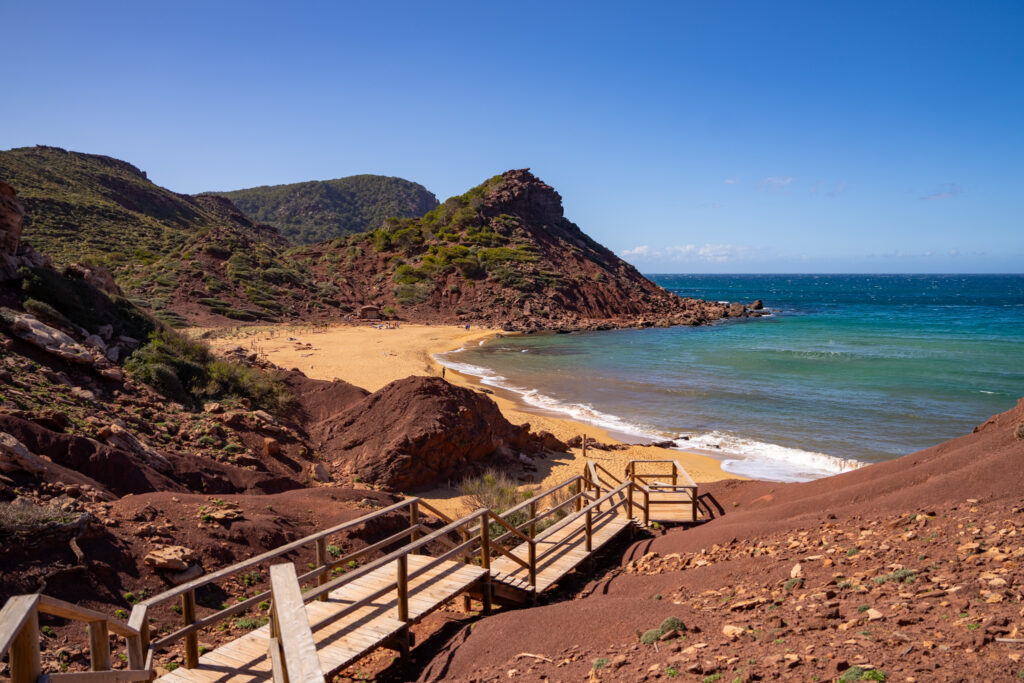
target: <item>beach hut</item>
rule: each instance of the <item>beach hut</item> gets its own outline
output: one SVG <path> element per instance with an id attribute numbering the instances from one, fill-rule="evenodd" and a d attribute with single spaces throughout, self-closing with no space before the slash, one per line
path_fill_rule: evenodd
<path id="1" fill-rule="evenodd" d="M 359 308 L 358 316 L 360 319 L 375 320 L 380 319 L 380 307 L 373 305 L 364 305 Z"/>

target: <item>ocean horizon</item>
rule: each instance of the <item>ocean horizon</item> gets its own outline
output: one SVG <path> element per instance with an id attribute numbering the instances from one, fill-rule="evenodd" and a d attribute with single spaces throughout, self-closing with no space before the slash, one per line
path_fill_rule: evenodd
<path id="1" fill-rule="evenodd" d="M 711 326 L 633 329 L 567 334 L 511 335 L 438 356 L 444 365 L 516 394 L 527 404 L 632 437 L 674 441 L 678 448 L 708 452 L 723 460 L 723 469 L 746 476 L 783 481 L 805 481 L 905 455 L 966 433 L 990 416 L 1011 408 L 1024 390 L 1024 274 L 756 274 L 710 275 L 652 274 L 646 277 L 678 295 L 717 301 L 764 302 L 768 317 L 722 321 Z"/>

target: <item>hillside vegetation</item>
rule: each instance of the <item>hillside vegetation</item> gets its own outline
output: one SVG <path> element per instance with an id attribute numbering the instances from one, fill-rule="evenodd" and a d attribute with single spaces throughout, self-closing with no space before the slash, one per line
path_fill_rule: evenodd
<path id="1" fill-rule="evenodd" d="M 676 297 L 644 278 L 635 268 L 598 243 L 564 217 L 560 194 L 525 169 L 509 171 L 494 177 L 417 218 L 389 218 L 377 229 L 296 252 L 295 257 L 322 280 L 332 282 L 344 296 L 380 306 L 385 313 L 412 318 L 432 317 L 481 322 L 517 329 L 636 325 L 637 318 L 692 325 L 724 316 L 722 308 Z"/>
<path id="2" fill-rule="evenodd" d="M 175 193 L 149 181 L 145 173 L 128 163 L 104 156 L 70 152 L 54 147 L 30 147 L 0 152 L 0 176 L 15 187 L 26 210 L 23 240 L 51 256 L 57 266 L 80 261 L 106 266 L 129 298 L 169 322 L 200 321 L 213 317 L 244 321 L 276 318 L 286 308 L 304 311 L 319 294 L 308 273 L 284 255 L 289 246 L 272 227 L 255 224 L 226 199 L 215 197 L 194 197 Z"/>
<path id="3" fill-rule="evenodd" d="M 258 187 L 233 191 L 203 193 L 227 197 L 253 220 L 275 226 L 285 238 L 294 244 L 312 244 L 379 227 L 387 217 L 418 217 L 438 206 L 437 198 L 422 185 L 400 178 L 365 174 L 324 181 L 313 181 L 282 185 Z"/>
<path id="4" fill-rule="evenodd" d="M 53 258 L 57 266 L 86 261 L 108 267 L 127 298 L 170 324 L 215 325 L 236 322 L 341 319 L 367 304 L 377 305 L 384 316 L 426 322 L 485 324 L 513 329 L 589 329 L 644 325 L 701 324 L 727 316 L 748 315 L 741 303 L 731 307 L 676 297 L 648 280 L 564 217 L 560 194 L 525 169 L 508 171 L 440 204 L 408 183 L 409 195 L 384 190 L 407 181 L 359 176 L 361 221 L 376 221 L 395 196 L 409 198 L 408 210 L 432 206 L 423 216 L 382 218 L 373 229 L 311 245 L 291 246 L 273 226 L 255 222 L 226 197 L 181 195 L 153 184 L 142 171 L 124 161 L 49 147 L 32 147 L 0 152 L 0 175 L 15 188 L 27 210 L 22 238 Z M 278 198 L 285 214 L 301 204 L 309 209 L 302 217 L 326 229 L 340 205 L 292 202 L 284 188 L 256 188 Z M 327 193 L 332 183 L 300 184 Z"/>

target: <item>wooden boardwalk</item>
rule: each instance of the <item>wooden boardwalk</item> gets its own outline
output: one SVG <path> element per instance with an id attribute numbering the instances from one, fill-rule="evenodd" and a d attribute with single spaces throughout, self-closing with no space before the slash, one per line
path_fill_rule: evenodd
<path id="1" fill-rule="evenodd" d="M 674 460 L 632 462 L 621 480 L 591 461 L 583 475 L 575 476 L 499 514 L 483 508 L 454 521 L 419 498 L 411 498 L 210 573 L 137 603 L 127 623 L 38 594 L 12 597 L 3 608 L 0 624 L 0 654 L 11 651 L 12 678 L 17 683 L 36 683 L 41 673 L 38 613 L 47 613 L 89 624 L 92 669 L 87 683 L 151 680 L 157 656 L 176 643 L 183 643 L 184 664 L 160 677 L 166 683 L 323 683 L 378 647 L 392 648 L 405 657 L 411 645 L 410 626 L 459 595 L 480 597 L 486 614 L 493 600 L 518 604 L 532 602 L 539 593 L 549 590 L 604 546 L 637 523 L 697 521 L 696 485 Z M 197 592 L 269 566 L 271 588 L 204 615 L 197 611 Z M 199 633 L 266 605 L 270 601 L 270 623 L 200 656 Z M 405 514 L 409 524 L 390 536 L 342 556 L 328 540 L 357 526 Z M 180 628 L 156 636 L 149 631 L 150 607 L 179 600 Z M 129 670 L 111 670 L 108 631 L 126 639 Z M 315 551 L 309 571 L 297 576 L 294 553 Z M 49 683 L 83 683 L 82 673 L 49 673 Z M 438 529 L 420 522 L 421 511 L 432 514 L 445 525 Z"/>
<path id="2" fill-rule="evenodd" d="M 597 550 L 630 526 L 633 522 L 624 515 L 606 515 L 593 523 L 591 551 L 586 550 L 585 518 L 579 517 L 536 543 L 536 582 L 534 590 L 538 593 L 546 591 L 587 559 Z M 491 561 L 492 574 L 495 581 L 529 591 L 529 572 L 523 567 L 506 556 Z M 512 553 L 524 561 L 528 560 L 529 548 L 523 544 L 512 549 Z"/>
<path id="3" fill-rule="evenodd" d="M 331 677 L 372 650 L 389 643 L 398 648 L 408 624 L 397 618 L 398 599 L 390 589 L 395 582 L 397 560 L 385 565 L 329 593 L 326 602 L 312 601 L 305 608 L 323 675 Z M 270 627 L 265 625 L 200 657 L 198 666 L 190 669 L 179 668 L 158 679 L 167 683 L 257 683 L 271 679 L 272 675 L 269 655 Z M 483 568 L 454 561 L 445 561 L 418 574 L 433 558 L 421 555 L 408 555 L 408 598 L 410 623 L 414 623 L 452 598 L 474 587 L 488 572 Z M 383 591 L 388 591 L 385 595 L 353 610 L 352 605 Z"/>

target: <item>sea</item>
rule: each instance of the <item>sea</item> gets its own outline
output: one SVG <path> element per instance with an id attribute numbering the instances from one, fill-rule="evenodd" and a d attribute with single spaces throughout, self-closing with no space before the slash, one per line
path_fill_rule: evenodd
<path id="1" fill-rule="evenodd" d="M 679 449 L 706 452 L 722 460 L 724 470 L 755 478 L 782 481 L 805 481 L 892 459 L 964 434 L 994 414 L 1010 409 L 1024 394 L 1024 275 L 702 275 L 656 274 L 647 277 L 676 294 L 711 300 L 749 303 L 761 299 L 770 316 L 721 322 L 705 327 L 648 328 L 579 333 L 506 336 L 436 357 L 448 367 L 480 378 L 481 382 L 516 394 L 529 407 L 598 425 L 627 440 L 672 440 Z"/>

